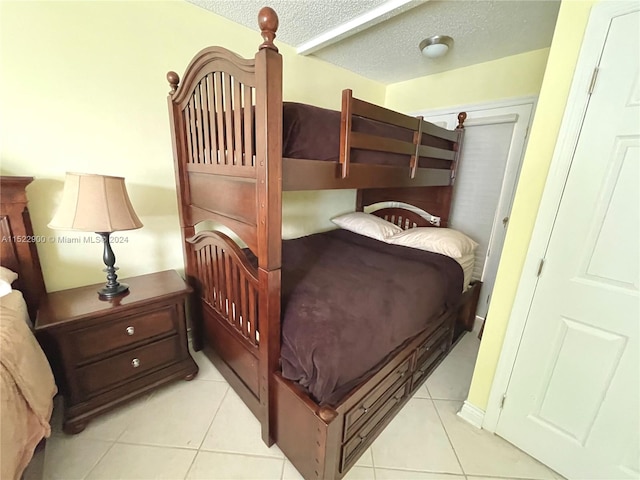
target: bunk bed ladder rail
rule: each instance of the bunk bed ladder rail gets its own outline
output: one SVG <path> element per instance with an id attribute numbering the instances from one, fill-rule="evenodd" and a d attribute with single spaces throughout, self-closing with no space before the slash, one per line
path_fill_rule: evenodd
<path id="1" fill-rule="evenodd" d="M 340 152 L 339 161 L 341 178 L 346 179 L 349 175 L 351 159 L 351 150 L 356 149 L 407 155 L 408 178 L 414 179 L 419 165 L 420 158 L 426 159 L 422 166 L 430 168 L 452 170 L 451 181 L 453 181 L 457 160 L 457 146 L 462 138 L 462 123 L 464 119 L 459 117 L 458 131 L 451 131 L 425 121 L 420 117 L 411 117 L 353 97 L 351 89 L 345 89 L 342 93 L 342 104 L 340 136 Z M 402 129 L 413 133 L 410 140 L 400 140 L 392 136 L 381 136 L 361 132 L 354 128 L 354 117 L 359 117 Z M 438 143 L 434 146 L 423 144 L 424 134 L 434 138 Z"/>
<path id="2" fill-rule="evenodd" d="M 467 112 L 460 112 L 457 117 L 458 121 L 458 124 L 455 131 L 457 135 L 457 139 L 454 145 L 455 156 L 451 165 L 451 185 L 453 185 L 456 177 L 458 164 L 461 156 L 462 150 L 461 146 L 463 141 L 465 130 L 464 122 L 466 121 L 467 116 Z"/>

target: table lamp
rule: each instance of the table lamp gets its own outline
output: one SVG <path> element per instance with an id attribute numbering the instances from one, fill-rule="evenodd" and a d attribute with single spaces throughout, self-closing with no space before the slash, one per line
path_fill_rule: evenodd
<path id="1" fill-rule="evenodd" d="M 142 224 L 132 206 L 126 190 L 124 178 L 119 177 L 90 174 L 67 173 L 64 184 L 62 199 L 54 217 L 48 225 L 51 229 L 71 230 L 97 233 L 102 239 L 104 246 L 103 260 L 106 266 L 107 284 L 97 292 L 101 299 L 110 299 L 127 291 L 129 286 L 117 281 L 115 262 L 115 256 L 111 247 L 109 237 L 112 232 L 142 228 Z"/>

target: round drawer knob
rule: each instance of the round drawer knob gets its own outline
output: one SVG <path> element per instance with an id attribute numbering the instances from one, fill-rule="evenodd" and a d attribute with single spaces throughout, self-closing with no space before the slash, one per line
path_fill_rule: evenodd
<path id="1" fill-rule="evenodd" d="M 134 368 L 138 368 L 140 365 L 140 360 L 138 358 L 134 358 L 131 363 Z"/>
<path id="2" fill-rule="evenodd" d="M 135 332 L 135 328 L 132 326 L 128 326 L 126 329 L 126 331 L 127 335 L 132 336 Z"/>

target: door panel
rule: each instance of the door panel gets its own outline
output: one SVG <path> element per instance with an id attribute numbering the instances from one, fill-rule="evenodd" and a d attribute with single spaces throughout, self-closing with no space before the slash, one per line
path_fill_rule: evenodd
<path id="1" fill-rule="evenodd" d="M 500 435 L 568 478 L 638 479 L 640 390 L 639 320 L 640 316 L 639 278 L 640 246 L 640 111 L 637 91 L 640 44 L 628 40 L 637 34 L 640 14 L 636 11 L 612 17 L 600 62 L 596 88 L 590 100 L 545 255 L 543 268 L 536 287 L 496 431 Z"/>

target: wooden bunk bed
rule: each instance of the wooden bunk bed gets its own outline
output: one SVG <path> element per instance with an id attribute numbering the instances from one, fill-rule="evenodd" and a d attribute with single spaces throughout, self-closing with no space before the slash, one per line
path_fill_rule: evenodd
<path id="1" fill-rule="evenodd" d="M 194 346 L 202 348 L 260 421 L 263 441 L 269 446 L 275 442 L 305 478 L 341 478 L 411 396 L 450 349 L 456 321 L 462 317 L 467 328 L 479 285 L 463 294 L 455 308 L 447 310 L 425 328 L 388 355 L 384 362 L 334 403 L 319 402 L 296 383 L 283 377 L 281 366 L 282 226 L 282 192 L 288 190 L 357 189 L 356 211 L 378 202 L 395 201 L 408 203 L 440 217 L 440 226 L 447 227 L 457 162 L 466 114 L 460 113 L 458 129 L 450 131 L 354 98 L 349 90 L 344 91 L 338 127 L 340 136 L 335 158 L 319 158 L 300 152 L 295 159 L 285 153 L 290 149 L 283 141 L 282 58 L 273 42 L 279 23 L 275 11 L 265 6 L 258 15 L 263 41 L 254 59 L 244 59 L 219 46 L 199 51 L 187 68 L 181 83 L 177 73 L 167 73 L 170 89 L 168 99 L 187 280 L 196 292 L 192 310 Z M 404 229 L 431 225 L 424 218 L 404 209 L 388 209 L 375 212 Z M 210 220 L 230 228 L 253 254 L 254 263 L 231 238 L 219 231 L 196 231 L 196 224 Z M 368 162 L 368 157 L 381 154 L 397 157 L 386 164 Z M 401 130 L 401 134 L 384 133 L 384 129 Z"/>

